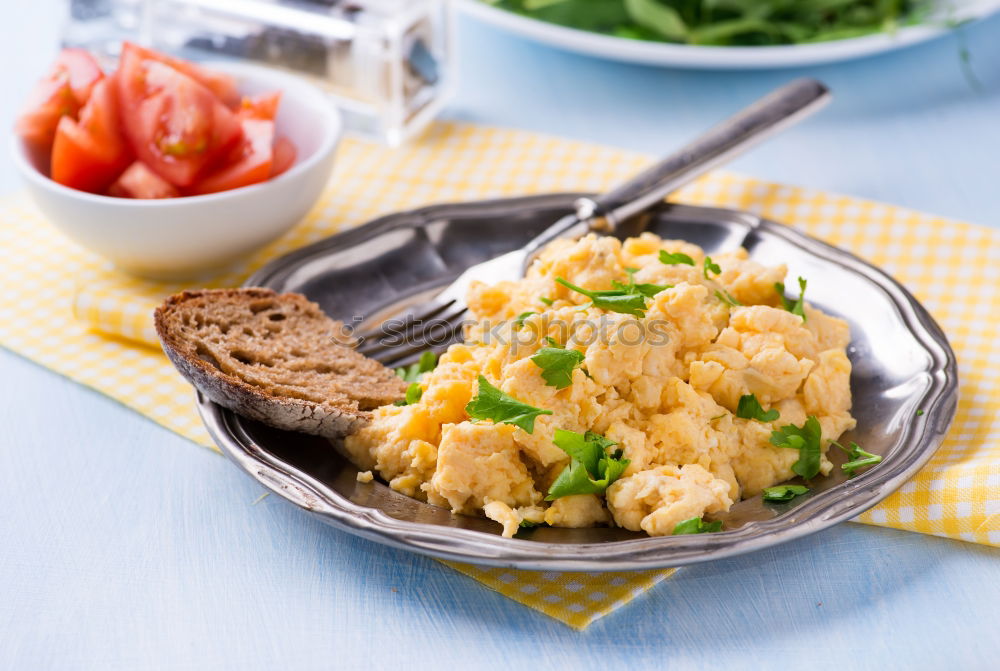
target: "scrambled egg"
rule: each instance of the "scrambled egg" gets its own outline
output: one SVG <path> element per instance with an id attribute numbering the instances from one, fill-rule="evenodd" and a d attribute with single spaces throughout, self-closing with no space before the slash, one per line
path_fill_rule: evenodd
<path id="1" fill-rule="evenodd" d="M 661 239 L 649 233 L 624 241 L 591 235 L 576 241 L 558 240 L 547 247 L 523 280 L 472 286 L 467 300 L 477 322 L 467 329 L 465 343 L 452 346 L 420 383 L 422 395 L 417 404 L 377 408 L 372 423 L 345 440 L 348 451 L 361 469 L 375 469 L 397 491 L 464 514 L 483 514 L 503 525 L 503 535 L 512 536 L 523 522 L 569 527 L 611 524 L 653 535 L 670 535 L 678 522 L 728 510 L 733 503 L 792 477 L 799 451 L 770 444 L 771 431 L 815 415 L 822 429 L 820 473 L 827 474 L 832 466 L 825 455 L 829 443 L 856 424 L 851 416 L 850 365 L 845 350 L 850 338 L 847 324 L 805 304 L 806 319 L 784 309 L 774 284 L 784 280 L 786 266 L 763 267 L 741 249 L 712 258 L 722 272 L 705 273 L 703 249 L 689 243 Z M 615 442 L 630 462 L 625 473 L 602 494 L 577 494 L 546 502 L 546 492 L 571 460 L 552 440 L 555 429 L 596 432 Z M 465 408 L 477 392 L 478 375 L 517 400 L 552 413 L 536 417 L 532 434 L 510 424 L 470 420 Z M 599 309 L 585 296 L 554 281 L 558 277 L 589 290 L 605 290 L 630 279 L 636 283 L 670 286 L 647 298 L 644 317 Z M 547 337 L 584 355 L 568 386 L 561 389 L 546 383 L 540 367 L 529 358 L 546 345 Z M 735 416 L 740 397 L 753 393 L 763 408 L 779 410 L 780 418 L 770 423 Z M 661 263 L 660 250 L 689 255 L 696 265 Z"/>

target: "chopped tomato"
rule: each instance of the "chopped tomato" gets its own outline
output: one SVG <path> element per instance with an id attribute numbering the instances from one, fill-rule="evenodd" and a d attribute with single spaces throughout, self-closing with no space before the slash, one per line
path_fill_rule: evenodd
<path id="1" fill-rule="evenodd" d="M 277 91 L 250 97 L 243 97 L 240 106 L 238 113 L 241 118 L 250 119 L 268 120 L 271 121 L 275 120 L 281 96 L 281 92 Z"/>
<path id="2" fill-rule="evenodd" d="M 225 156 L 227 151 L 238 142 L 242 134 L 238 117 L 207 88 L 192 78 L 159 60 L 146 59 L 143 50 L 126 43 L 117 76 L 120 106 L 126 134 L 138 158 L 156 173 L 176 186 L 181 188 L 191 186 L 205 168 Z"/>
<path id="3" fill-rule="evenodd" d="M 154 172 L 150 168 L 140 161 L 136 161 L 125 170 L 108 190 L 108 195 L 120 197 L 142 199 L 157 199 L 177 197 L 181 195 L 175 187 Z"/>
<path id="4" fill-rule="evenodd" d="M 274 122 L 255 119 L 246 119 L 242 122 L 244 138 L 242 144 L 237 147 L 220 168 L 193 186 L 191 190 L 192 194 L 207 194 L 241 187 L 265 181 L 271 176 L 273 158 Z"/>
<path id="5" fill-rule="evenodd" d="M 238 92 L 235 78 L 227 74 L 200 67 L 193 63 L 129 42 L 124 42 L 122 55 L 123 59 L 127 51 L 137 54 L 144 60 L 154 60 L 165 64 L 192 78 L 209 89 L 226 105 L 231 108 L 236 108 L 240 102 L 240 96 Z"/>
<path id="6" fill-rule="evenodd" d="M 274 155 L 272 165 L 271 178 L 281 174 L 290 168 L 294 163 L 296 158 L 297 152 L 295 145 L 286 136 L 279 136 L 274 140 L 273 151 Z"/>
<path id="7" fill-rule="evenodd" d="M 69 85 L 79 105 L 85 105 L 94 87 L 104 76 L 100 66 L 91 54 L 84 49 L 78 48 L 67 48 L 62 50 L 54 66 L 56 70 L 62 69 L 67 73 Z"/>
<path id="8" fill-rule="evenodd" d="M 108 187 L 131 160 L 130 153 L 121 134 L 115 97 L 115 88 L 109 80 L 102 80 L 94 87 L 89 100 L 80 112 L 79 122 L 68 116 L 60 118 L 52 149 L 51 162 L 51 176 L 53 180 L 68 187 L 91 192 L 102 192 Z"/>

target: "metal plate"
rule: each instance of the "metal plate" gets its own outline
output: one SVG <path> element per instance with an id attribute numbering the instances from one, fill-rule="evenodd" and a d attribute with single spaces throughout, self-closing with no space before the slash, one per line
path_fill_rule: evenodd
<path id="1" fill-rule="evenodd" d="M 657 568 L 718 559 L 784 542 L 822 529 L 863 512 L 893 492 L 926 463 L 941 442 L 953 418 L 957 399 L 957 364 L 944 334 L 923 307 L 901 286 L 883 272 L 852 255 L 784 226 L 743 212 L 667 204 L 650 215 L 647 229 L 663 237 L 685 239 L 713 253 L 744 245 L 754 259 L 766 264 L 787 263 L 790 275 L 809 278 L 809 302 L 850 322 L 853 339 L 848 351 L 853 367 L 851 383 L 858 429 L 844 436 L 885 457 L 883 463 L 847 481 L 838 468 L 831 477 L 814 480 L 812 493 L 785 504 L 763 503 L 760 496 L 737 503 L 723 519 L 723 533 L 653 538 L 615 528 L 565 529 L 541 527 L 523 531 L 511 540 L 500 536 L 500 525 L 478 517 L 459 515 L 396 493 L 380 482 L 357 483 L 357 470 L 325 439 L 273 430 L 199 398 L 200 412 L 214 440 L 233 461 L 265 486 L 334 526 L 382 543 L 441 558 L 481 564 L 532 569 L 596 571 Z M 349 322 L 356 315 L 369 315 L 402 305 L 427 291 L 444 285 L 470 265 L 518 247 L 570 209 L 570 203 L 582 194 L 562 194 L 467 204 L 436 206 L 384 218 L 308 246 L 273 262 L 249 279 L 248 284 L 304 293 L 333 317 Z M 834 463 L 842 463 L 842 455 L 830 453 Z"/>

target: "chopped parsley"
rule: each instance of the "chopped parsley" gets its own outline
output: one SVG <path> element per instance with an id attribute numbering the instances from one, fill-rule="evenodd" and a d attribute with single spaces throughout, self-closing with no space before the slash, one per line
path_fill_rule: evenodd
<path id="1" fill-rule="evenodd" d="M 712 260 L 710 256 L 706 256 L 703 262 L 703 274 L 706 279 L 711 279 L 709 275 L 710 272 L 718 276 L 721 272 L 721 268 L 716 264 Z"/>
<path id="2" fill-rule="evenodd" d="M 882 461 L 882 457 L 868 452 L 864 450 L 854 442 L 849 443 L 849 447 L 846 448 L 835 440 L 829 442 L 848 454 L 849 461 L 841 465 L 841 469 L 851 478 L 855 476 L 858 469 L 877 464 Z"/>
<path id="3" fill-rule="evenodd" d="M 801 485 L 780 485 L 766 488 L 762 491 L 762 497 L 764 501 L 777 502 L 787 502 L 810 491 L 809 487 Z"/>
<path id="4" fill-rule="evenodd" d="M 519 527 L 523 529 L 533 528 L 544 525 L 544 522 L 535 522 L 525 519 L 520 521 Z"/>
<path id="5" fill-rule="evenodd" d="M 754 394 L 748 394 L 740 397 L 736 413 L 737 417 L 745 419 L 754 419 L 761 422 L 770 422 L 778 419 L 780 415 L 778 410 L 772 409 L 765 412 Z"/>
<path id="6" fill-rule="evenodd" d="M 534 311 L 525 311 L 520 314 L 515 318 L 514 323 L 514 328 L 519 329 L 524 323 L 525 319 L 530 316 L 538 313 Z"/>
<path id="7" fill-rule="evenodd" d="M 741 306 L 742 304 L 730 294 L 724 290 L 716 290 L 714 293 L 717 298 L 723 302 L 733 307 Z"/>
<path id="8" fill-rule="evenodd" d="M 808 479 L 816 476 L 819 471 L 821 455 L 820 445 L 821 435 L 821 427 L 815 416 L 809 416 L 802 427 L 787 425 L 776 431 L 772 432 L 770 443 L 778 447 L 796 449 L 800 452 L 799 458 L 792 466 L 792 471 L 803 478 Z"/>
<path id="9" fill-rule="evenodd" d="M 432 370 L 437 366 L 437 355 L 433 352 L 428 350 L 422 353 L 418 361 L 410 366 L 401 367 L 395 369 L 396 374 L 406 382 L 418 382 L 422 378 L 423 374 Z"/>
<path id="10" fill-rule="evenodd" d="M 662 291 L 670 288 L 674 285 L 661 285 L 650 283 L 635 283 L 634 276 L 638 269 L 630 268 L 625 269 L 629 276 L 629 283 L 627 284 L 614 280 L 612 282 L 614 289 L 619 290 L 627 294 L 633 294 L 638 293 L 651 298 Z"/>
<path id="11" fill-rule="evenodd" d="M 554 302 L 552 299 L 545 297 L 539 297 L 539 299 L 538 300 L 547 306 L 552 306 Z"/>
<path id="12" fill-rule="evenodd" d="M 539 350 L 529 359 L 543 370 L 541 374 L 547 385 L 560 389 L 568 387 L 572 382 L 572 371 L 584 361 L 584 354 L 576 349 L 564 348 L 551 338 L 546 338 L 550 346 Z"/>
<path id="13" fill-rule="evenodd" d="M 718 520 L 706 523 L 699 517 L 695 517 L 683 521 L 677 524 L 673 530 L 672 535 L 698 534 L 703 533 L 717 532 L 722 530 L 722 521 Z"/>
<path id="14" fill-rule="evenodd" d="M 724 418 L 727 414 L 728 413 L 723 413 L 721 414 L 713 417 L 708 420 L 711 421 L 715 421 L 719 419 Z"/>
<path id="15" fill-rule="evenodd" d="M 646 295 L 638 291 L 628 292 L 624 289 L 619 288 L 608 290 L 588 290 L 577 286 L 558 276 L 555 281 L 566 287 L 591 299 L 594 306 L 601 309 L 630 315 L 640 318 L 645 317 Z"/>
<path id="16" fill-rule="evenodd" d="M 618 444 L 601 435 L 589 431 L 583 434 L 556 428 L 552 442 L 569 455 L 571 460 L 550 487 L 546 500 L 554 500 L 565 496 L 583 494 L 599 494 L 605 491 L 607 487 L 620 477 L 631 461 L 622 457 L 622 449 L 609 454 L 608 449 Z"/>
<path id="17" fill-rule="evenodd" d="M 679 252 L 675 253 L 671 253 L 664 250 L 659 251 L 659 259 L 663 264 L 670 265 L 684 264 L 694 266 L 695 264 L 694 260 L 689 256 Z"/>
<path id="18" fill-rule="evenodd" d="M 917 417 L 918 416 L 922 416 L 924 414 L 924 410 L 923 409 L 918 409 L 916 412 Z"/>
<path id="19" fill-rule="evenodd" d="M 800 294 L 797 300 L 792 300 L 785 297 L 785 285 L 780 282 L 775 282 L 774 287 L 780 298 L 784 309 L 799 316 L 806 322 L 807 317 L 804 311 L 804 295 L 806 290 L 807 280 L 799 276 L 798 281 L 800 289 Z"/>
<path id="20" fill-rule="evenodd" d="M 466 407 L 466 411 L 472 420 L 491 420 L 497 424 L 503 423 L 515 425 L 529 434 L 533 433 L 535 418 L 540 415 L 549 415 L 553 414 L 551 410 L 539 409 L 524 403 L 504 393 L 492 385 L 483 375 L 478 375 L 478 392 L 469 402 Z"/>

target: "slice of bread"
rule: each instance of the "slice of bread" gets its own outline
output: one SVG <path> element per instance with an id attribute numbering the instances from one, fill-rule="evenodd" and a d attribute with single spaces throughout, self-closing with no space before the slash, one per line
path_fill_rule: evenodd
<path id="1" fill-rule="evenodd" d="M 277 428 L 336 438 L 355 432 L 371 420 L 371 410 L 404 397 L 407 385 L 390 369 L 352 349 L 341 323 L 328 318 L 317 305 L 298 293 L 281 294 L 261 288 L 185 291 L 168 298 L 154 313 L 155 327 L 167 356 L 186 379 L 211 400 L 238 413 Z"/>

